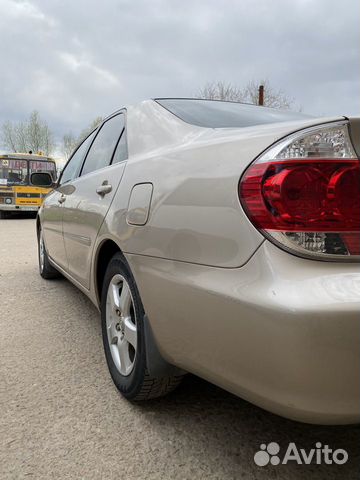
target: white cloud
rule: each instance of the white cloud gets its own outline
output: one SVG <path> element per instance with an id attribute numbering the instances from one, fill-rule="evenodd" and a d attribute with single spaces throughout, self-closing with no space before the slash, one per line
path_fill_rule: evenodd
<path id="1" fill-rule="evenodd" d="M 0 14 L 1 22 L 9 21 L 35 21 L 44 24 L 49 27 L 53 27 L 56 25 L 56 21 L 51 17 L 43 13 L 37 6 L 30 2 L 25 0 L 24 1 L 10 0 L 0 0 Z"/>
<path id="2" fill-rule="evenodd" d="M 103 82 L 107 86 L 120 85 L 119 79 L 113 74 L 105 69 L 99 67 L 91 63 L 88 59 L 80 58 L 73 54 L 68 52 L 60 52 L 59 57 L 66 67 L 67 67 L 72 71 L 76 73 L 83 73 L 92 77 L 94 81 L 94 77 L 101 82 Z"/>
<path id="3" fill-rule="evenodd" d="M 22 120 L 33 109 L 38 109 L 59 137 L 71 129 L 77 133 L 96 116 L 105 115 L 120 107 L 145 98 L 160 96 L 192 96 L 205 82 L 219 79 L 241 85 L 252 79 L 268 78 L 275 88 L 281 89 L 303 106 L 304 112 L 316 114 L 353 114 L 360 111 L 359 96 L 360 43 L 358 21 L 360 14 L 360 1 L 348 0 L 343 5 L 336 0 L 241 0 L 228 0 L 220 5 L 216 0 L 184 0 L 180 2 L 164 0 L 107 0 L 103 2 L 92 0 L 32 0 L 24 1 L 0 0 L 0 20 L 1 32 L 0 55 L 2 67 L 0 71 L 0 124 L 6 120 Z"/>

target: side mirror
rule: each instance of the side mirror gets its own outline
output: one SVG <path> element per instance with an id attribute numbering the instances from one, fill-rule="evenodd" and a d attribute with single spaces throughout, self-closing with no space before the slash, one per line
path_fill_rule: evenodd
<path id="1" fill-rule="evenodd" d="M 35 186 L 42 187 L 53 187 L 54 185 L 53 179 L 49 173 L 43 172 L 45 173 L 32 173 L 31 176 L 31 184 Z"/>

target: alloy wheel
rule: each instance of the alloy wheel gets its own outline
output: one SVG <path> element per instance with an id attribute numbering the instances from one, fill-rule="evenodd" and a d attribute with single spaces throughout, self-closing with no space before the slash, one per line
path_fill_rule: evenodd
<path id="1" fill-rule="evenodd" d="M 45 257 L 45 249 L 42 231 L 40 229 L 39 242 L 39 256 L 40 270 L 42 273 L 44 269 Z"/>
<path id="2" fill-rule="evenodd" d="M 132 372 L 135 363 L 137 347 L 137 329 L 134 304 L 129 285 L 125 278 L 119 274 L 115 274 L 109 283 L 106 302 L 106 321 L 107 337 L 112 358 L 117 369 L 122 375 L 127 376 Z"/>

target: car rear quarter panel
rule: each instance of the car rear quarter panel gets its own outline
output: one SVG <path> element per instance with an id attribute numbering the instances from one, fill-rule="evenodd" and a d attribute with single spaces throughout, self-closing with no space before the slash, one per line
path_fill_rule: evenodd
<path id="1" fill-rule="evenodd" d="M 300 128 L 298 122 L 291 122 L 287 124 L 267 125 L 233 130 L 225 129 L 198 129 L 182 132 L 178 139 L 172 137 L 170 146 L 167 137 L 164 141 L 165 146 L 161 147 L 157 136 L 157 144 L 149 141 L 149 149 L 158 146 L 148 153 L 140 153 L 134 138 L 130 133 L 129 151 L 130 155 L 124 176 L 106 220 L 106 227 L 112 236 L 118 239 L 123 252 L 219 267 L 229 268 L 240 267 L 246 263 L 263 241 L 263 237 L 251 224 L 241 207 L 238 196 L 238 185 L 240 177 L 248 165 L 265 149 L 275 141 L 290 132 Z M 129 225 L 126 221 L 126 215 L 130 193 L 134 185 L 141 183 L 150 183 L 154 186 L 147 224 L 141 226 Z M 151 139 L 151 131 L 138 134 Z M 132 155 L 131 145 L 138 154 Z M 128 112 L 128 123 L 132 115 Z M 127 128 L 131 132 L 131 122 Z"/>
<path id="2" fill-rule="evenodd" d="M 124 252 L 146 255 L 208 265 L 231 267 L 243 265 L 260 244 L 263 238 L 251 225 L 241 210 L 237 194 L 237 187 L 241 169 L 231 166 L 232 148 L 204 145 L 196 148 L 182 148 L 149 158 L 143 158 L 128 163 L 124 179 L 113 205 L 111 228 L 114 235 L 120 239 Z M 153 191 L 148 222 L 142 227 L 127 224 L 121 210 L 127 210 L 130 191 L 133 185 L 144 182 L 152 183 Z"/>

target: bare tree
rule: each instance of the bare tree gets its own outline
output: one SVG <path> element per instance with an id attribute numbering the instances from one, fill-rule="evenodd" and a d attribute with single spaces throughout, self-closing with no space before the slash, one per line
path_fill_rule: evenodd
<path id="1" fill-rule="evenodd" d="M 78 140 L 79 143 L 89 135 L 103 120 L 104 119 L 100 116 L 98 116 L 91 122 L 87 128 L 86 128 L 81 132 L 79 137 Z"/>
<path id="2" fill-rule="evenodd" d="M 245 87 L 241 88 L 233 84 L 220 81 L 209 83 L 199 90 L 199 94 L 200 98 L 213 99 L 232 101 L 236 101 L 245 103 L 249 103 L 257 105 L 259 100 L 259 86 L 264 85 L 264 105 L 269 107 L 276 108 L 288 109 L 292 107 L 295 100 L 289 97 L 280 89 L 275 89 L 267 79 L 259 81 L 251 80 Z"/>
<path id="3" fill-rule="evenodd" d="M 6 148 L 7 148 L 13 152 L 17 152 L 17 145 L 15 128 L 13 124 L 11 122 L 7 121 L 2 126 L 2 141 L 5 147 Z"/>
<path id="4" fill-rule="evenodd" d="M 199 89 L 198 94 L 200 98 L 215 100 L 237 101 L 241 102 L 245 101 L 244 93 L 242 89 L 230 83 L 226 83 L 221 81 L 215 82 L 208 82 L 203 88 Z"/>
<path id="5" fill-rule="evenodd" d="M 257 82 L 253 80 L 249 82 L 246 86 L 244 90 L 244 97 L 246 102 L 254 104 L 258 104 L 259 95 L 258 91 L 260 85 L 264 85 L 264 105 L 269 107 L 281 109 L 290 109 L 294 103 L 294 99 L 289 97 L 285 94 L 283 90 L 272 87 L 268 79 Z"/>
<path id="6" fill-rule="evenodd" d="M 27 130 L 27 138 L 29 149 L 35 153 L 40 152 L 44 152 L 47 156 L 53 149 L 53 143 L 52 134 L 46 122 L 41 119 L 38 112 L 34 110 L 30 115 L 29 120 L 26 126 Z"/>
<path id="7" fill-rule="evenodd" d="M 20 122 L 14 125 L 15 138 L 15 141 L 17 146 L 17 150 L 15 151 L 21 152 L 25 152 L 29 151 L 28 138 L 28 131 L 26 123 L 22 122 Z"/>
<path id="8" fill-rule="evenodd" d="M 74 135 L 70 132 L 66 134 L 65 134 L 62 139 L 62 151 L 66 160 L 69 159 L 70 156 L 74 150 L 78 143 L 78 141 Z"/>
<path id="9" fill-rule="evenodd" d="M 76 138 L 72 132 L 65 134 L 62 139 L 61 148 L 64 155 L 65 159 L 68 159 L 77 146 L 103 121 L 102 117 L 98 116 L 80 133 L 79 137 Z"/>
<path id="10" fill-rule="evenodd" d="M 37 111 L 33 111 L 30 115 L 29 120 L 25 122 L 11 123 L 13 122 L 5 122 L 2 126 L 2 141 L 4 146 L 11 151 L 16 152 L 24 152 L 31 151 L 35 153 L 41 152 L 47 155 L 49 155 L 54 148 L 52 132 L 46 122 L 41 119 L 39 114 Z"/>

